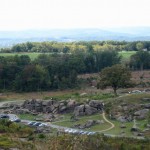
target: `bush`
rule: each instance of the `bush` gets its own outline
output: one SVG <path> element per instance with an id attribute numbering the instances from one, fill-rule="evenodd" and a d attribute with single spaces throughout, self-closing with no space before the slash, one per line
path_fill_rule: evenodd
<path id="1" fill-rule="evenodd" d="M 42 134 L 40 134 L 39 133 L 38 138 L 42 139 L 46 138 L 46 135 Z"/>

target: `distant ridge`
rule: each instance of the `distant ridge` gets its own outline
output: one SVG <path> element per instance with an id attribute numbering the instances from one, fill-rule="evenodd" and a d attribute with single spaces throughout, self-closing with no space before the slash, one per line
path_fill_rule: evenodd
<path id="1" fill-rule="evenodd" d="M 122 40 L 129 41 L 149 41 L 150 39 L 150 27 L 126 27 L 122 28 L 113 28 L 99 29 L 95 28 L 85 29 L 60 29 L 40 30 L 34 30 L 14 31 L 0 31 L 0 47 L 9 47 L 15 44 L 29 41 L 33 42 L 33 41 L 37 42 L 48 41 L 70 42 L 75 41 L 98 41 L 109 40 L 124 41 Z"/>

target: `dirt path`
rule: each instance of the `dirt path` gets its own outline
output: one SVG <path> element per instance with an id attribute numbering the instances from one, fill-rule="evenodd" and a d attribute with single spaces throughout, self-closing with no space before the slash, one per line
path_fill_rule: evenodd
<path id="1" fill-rule="evenodd" d="M 115 126 L 113 123 L 106 119 L 108 118 L 105 117 L 105 113 L 103 112 L 102 116 L 105 121 L 111 125 L 111 127 L 110 127 L 107 129 L 105 129 L 97 132 L 103 132 L 108 131 L 114 128 Z"/>

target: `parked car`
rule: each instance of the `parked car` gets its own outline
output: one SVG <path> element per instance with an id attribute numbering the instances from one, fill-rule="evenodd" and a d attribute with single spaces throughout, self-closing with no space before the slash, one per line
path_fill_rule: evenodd
<path id="1" fill-rule="evenodd" d="M 42 123 L 38 126 L 40 127 L 44 126 L 48 126 L 48 124 L 44 123 Z"/>
<path id="2" fill-rule="evenodd" d="M 10 121 L 15 122 L 20 122 L 22 121 L 18 118 L 13 118 L 11 119 L 10 120 Z"/>
<path id="3" fill-rule="evenodd" d="M 31 126 L 36 123 L 35 121 L 32 121 L 27 124 Z"/>
<path id="4" fill-rule="evenodd" d="M 0 117 L 0 119 L 9 119 L 9 116 L 6 114 L 1 114 Z"/>
<path id="5" fill-rule="evenodd" d="M 31 126 L 38 126 L 42 124 L 41 122 L 36 122 Z"/>

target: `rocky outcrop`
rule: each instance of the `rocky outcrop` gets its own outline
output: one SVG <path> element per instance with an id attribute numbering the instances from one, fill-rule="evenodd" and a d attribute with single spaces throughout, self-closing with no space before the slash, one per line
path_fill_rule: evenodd
<path id="1" fill-rule="evenodd" d="M 41 126 L 43 127 L 36 127 L 34 132 L 37 133 L 50 133 L 51 132 L 51 128 L 48 126 L 43 126 L 45 127 Z"/>
<path id="2" fill-rule="evenodd" d="M 85 123 L 83 124 L 79 124 L 72 126 L 79 129 L 81 129 L 90 128 L 90 127 L 95 125 L 98 124 L 103 124 L 105 122 L 102 120 L 89 120 Z"/>
<path id="3" fill-rule="evenodd" d="M 145 119 L 149 111 L 149 109 L 141 109 L 143 110 L 136 111 L 134 114 L 135 118 L 138 119 Z"/>
<path id="4" fill-rule="evenodd" d="M 104 105 L 102 101 L 96 100 L 92 100 L 88 103 L 90 104 L 83 104 L 75 107 L 74 111 L 73 115 L 74 113 L 74 116 L 80 116 L 87 115 L 91 115 L 98 112 L 103 110 Z"/>
<path id="5" fill-rule="evenodd" d="M 149 109 L 150 109 L 150 103 L 146 104 L 144 104 L 144 108 Z"/>
<path id="6" fill-rule="evenodd" d="M 133 120 L 132 116 L 130 115 L 128 116 L 120 116 L 116 119 L 119 121 L 123 123 L 124 122 L 129 122 Z"/>
<path id="7" fill-rule="evenodd" d="M 96 100 L 92 100 L 89 102 L 89 106 L 96 108 L 98 110 L 102 110 L 104 106 L 103 102 L 101 101 Z"/>
<path id="8" fill-rule="evenodd" d="M 22 114 L 29 114 L 29 113 L 34 115 L 37 116 L 37 115 L 42 113 L 47 114 L 52 114 L 52 116 L 55 116 L 57 114 L 67 113 L 70 112 L 74 114 L 73 116 L 80 116 L 87 115 L 91 115 L 95 113 L 103 110 L 103 105 L 102 101 L 95 100 L 87 101 L 86 104 L 80 104 L 74 100 L 65 100 L 59 101 L 51 99 L 49 100 L 31 99 L 32 100 L 27 100 L 23 102 L 24 103 L 20 105 L 16 104 L 7 104 L 7 111 L 9 111 L 9 113 Z M 51 117 L 48 117 L 44 119 L 47 120 L 52 120 L 55 118 Z"/>
<path id="9" fill-rule="evenodd" d="M 97 109 L 86 104 L 84 105 L 82 105 L 75 107 L 73 115 L 74 114 L 76 116 L 90 115 L 94 114 L 95 113 L 99 111 Z"/>
<path id="10" fill-rule="evenodd" d="M 142 98 L 143 101 L 150 101 L 150 98 Z"/>
<path id="11" fill-rule="evenodd" d="M 22 108 L 27 109 L 31 112 L 44 113 L 52 113 L 54 114 L 61 113 L 65 112 L 71 108 L 71 109 L 75 109 L 73 108 L 77 105 L 76 104 L 75 102 L 70 100 L 71 101 L 65 102 L 67 101 L 63 101 L 49 100 L 45 101 L 41 100 L 37 100 L 33 99 L 31 100 L 27 100 L 23 103 Z"/>

